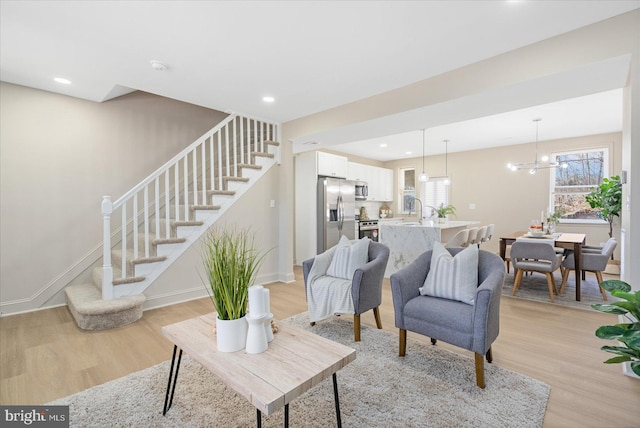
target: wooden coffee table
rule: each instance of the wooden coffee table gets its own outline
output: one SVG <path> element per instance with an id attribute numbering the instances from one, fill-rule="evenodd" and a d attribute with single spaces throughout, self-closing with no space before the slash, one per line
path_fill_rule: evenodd
<path id="1" fill-rule="evenodd" d="M 258 354 L 248 354 L 244 350 L 232 353 L 218 352 L 213 328 L 215 324 L 216 312 L 162 327 L 162 332 L 174 345 L 173 354 L 163 412 L 164 416 L 172 404 L 183 350 L 222 380 L 224 384 L 249 401 L 257 410 L 257 426 L 261 427 L 262 413 L 268 415 L 285 406 L 285 426 L 288 426 L 288 407 L 290 402 L 331 375 L 333 382 L 337 422 L 340 427 L 341 422 L 336 372 L 356 358 L 356 350 L 306 331 L 284 324 L 279 324 L 279 330 L 265 352 Z M 180 351 L 176 365 L 176 356 L 178 347 Z"/>

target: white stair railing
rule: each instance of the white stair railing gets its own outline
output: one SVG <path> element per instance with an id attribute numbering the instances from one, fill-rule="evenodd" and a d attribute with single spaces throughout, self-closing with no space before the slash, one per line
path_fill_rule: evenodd
<path id="1" fill-rule="evenodd" d="M 225 190 L 224 177 L 233 176 L 238 177 L 239 165 L 252 163 L 252 154 L 256 152 L 267 153 L 266 142 L 275 140 L 279 136 L 277 124 L 235 115 L 230 115 L 113 203 L 108 195 L 103 197 L 101 209 L 103 218 L 103 256 L 102 297 L 106 300 L 114 298 L 113 281 L 135 276 L 135 267 L 130 261 L 142 259 L 153 259 L 156 255 L 153 250 L 154 240 L 167 240 L 176 237 L 174 230 L 179 225 L 189 225 L 191 221 L 189 205 L 210 205 L 210 191 Z M 119 274 L 115 275 L 112 263 L 112 252 L 120 255 Z"/>

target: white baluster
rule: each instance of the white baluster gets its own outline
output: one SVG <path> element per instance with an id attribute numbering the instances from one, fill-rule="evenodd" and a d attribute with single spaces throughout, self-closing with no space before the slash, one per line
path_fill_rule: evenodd
<path id="1" fill-rule="evenodd" d="M 183 195 L 184 213 L 184 220 L 187 221 L 189 220 L 188 211 L 188 196 L 189 192 L 188 187 L 188 154 L 185 154 L 184 159 L 184 191 Z"/>
<path id="2" fill-rule="evenodd" d="M 245 153 L 244 126 L 244 119 L 241 117 L 239 117 L 239 129 L 240 151 L 240 158 L 239 163 L 247 163 L 245 159 Z"/>
<path id="3" fill-rule="evenodd" d="M 179 181 L 179 161 L 176 161 L 176 162 L 174 166 L 174 194 L 175 216 L 175 220 L 178 221 L 180 217 L 179 212 L 179 188 L 180 190 Z"/>
<path id="4" fill-rule="evenodd" d="M 221 131 L 220 129 L 217 133 L 217 143 L 218 165 L 218 190 L 222 190 L 223 189 L 222 178 L 222 138 Z"/>
<path id="5" fill-rule="evenodd" d="M 155 204 L 154 202 L 155 208 L 155 234 L 157 238 L 161 238 L 160 227 L 160 196 L 159 181 L 159 177 L 156 177 L 155 182 Z"/>
<path id="6" fill-rule="evenodd" d="M 165 179 L 165 191 L 164 189 L 165 197 L 165 238 L 170 238 L 170 182 L 169 173 L 170 169 L 167 169 L 164 175 Z M 159 237 L 159 231 L 158 234 Z"/>
<path id="7" fill-rule="evenodd" d="M 121 247 L 122 255 L 126 254 L 127 248 L 127 227 L 128 223 L 127 218 L 127 209 L 126 211 L 127 206 L 126 201 L 124 201 L 121 208 L 122 212 L 122 227 Z M 121 262 L 121 270 L 122 278 L 127 277 L 126 268 L 126 258 L 123 256 Z"/>
<path id="8" fill-rule="evenodd" d="M 215 189 L 214 166 L 214 135 L 216 134 L 211 134 L 211 135 L 209 139 L 209 146 L 210 144 L 209 150 L 210 154 L 209 159 L 209 164 L 210 184 L 210 190 L 214 190 Z"/>
<path id="9" fill-rule="evenodd" d="M 201 145 L 201 170 L 202 192 L 202 204 L 207 206 L 207 200 L 206 193 L 207 191 L 206 178 L 206 138 Z"/>
<path id="10" fill-rule="evenodd" d="M 150 257 L 149 227 L 149 197 L 148 186 L 144 187 L 143 199 L 144 203 L 143 210 L 143 219 L 144 241 L 145 257 Z M 137 234 L 133 239 L 138 239 Z"/>
<path id="11" fill-rule="evenodd" d="M 194 205 L 198 205 L 199 200 L 198 196 L 197 179 L 197 148 L 194 148 L 192 152 L 192 172 L 193 194 L 194 198 L 193 203 Z M 184 202 L 188 205 L 186 201 Z"/>
<path id="12" fill-rule="evenodd" d="M 103 196 L 101 207 L 101 210 L 103 218 L 103 266 L 102 279 L 103 283 L 102 290 L 102 299 L 109 300 L 113 298 L 113 269 L 111 265 L 111 234 L 110 217 L 113 211 L 113 206 L 109 196 Z"/>
<path id="13" fill-rule="evenodd" d="M 133 197 L 133 210 L 132 217 L 133 225 L 132 223 L 133 235 L 133 248 L 134 254 L 132 258 L 137 259 L 139 255 L 138 242 L 137 235 L 138 237 L 138 194 L 136 193 Z M 124 260 L 126 257 L 126 253 L 124 252 L 122 256 Z M 135 271 L 133 274 L 135 275 Z"/>
<path id="14" fill-rule="evenodd" d="M 230 174 L 230 166 L 229 139 L 229 130 L 228 125 L 229 124 L 225 125 L 225 149 L 226 157 L 225 161 L 226 169 L 226 175 L 229 176 Z"/>

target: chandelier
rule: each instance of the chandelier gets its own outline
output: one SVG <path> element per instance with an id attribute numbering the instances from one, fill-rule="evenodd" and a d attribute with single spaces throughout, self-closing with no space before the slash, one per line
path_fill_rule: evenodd
<path id="1" fill-rule="evenodd" d="M 538 130 L 539 122 L 543 119 L 539 118 L 533 119 L 536 124 L 535 158 L 534 162 L 518 163 L 509 163 L 507 166 L 510 170 L 515 171 L 524 169 L 529 170 L 529 174 L 534 174 L 540 169 L 559 168 L 567 168 L 568 164 L 555 161 L 553 162 L 549 161 L 548 156 L 544 156 L 538 161 Z"/>

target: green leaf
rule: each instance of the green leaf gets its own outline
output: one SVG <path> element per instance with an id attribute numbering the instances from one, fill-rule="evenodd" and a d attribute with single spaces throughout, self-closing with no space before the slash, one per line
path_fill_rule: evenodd
<path id="1" fill-rule="evenodd" d="M 631 357 L 627 356 L 617 356 L 604 361 L 605 364 L 622 363 L 622 362 L 631 361 Z"/>
<path id="2" fill-rule="evenodd" d="M 626 330 L 617 326 L 601 326 L 596 330 L 595 335 L 600 338 L 605 339 L 616 339 L 620 338 L 624 334 Z"/>
<path id="3" fill-rule="evenodd" d="M 600 349 L 606 352 L 612 353 L 625 356 L 629 356 L 637 359 L 639 355 L 638 352 L 623 346 L 604 346 Z"/>
<path id="4" fill-rule="evenodd" d="M 620 308 L 616 306 L 608 304 L 591 304 L 592 308 L 601 312 L 623 315 L 627 313 L 628 311 Z"/>
<path id="5" fill-rule="evenodd" d="M 638 361 L 631 362 L 631 368 L 634 373 L 639 376 L 640 376 L 640 363 L 639 361 Z"/>
<path id="6" fill-rule="evenodd" d="M 631 286 L 627 283 L 623 281 L 617 280 L 606 280 L 600 283 L 601 287 L 610 292 L 614 291 L 615 290 L 620 290 L 626 292 L 630 291 L 631 290 Z"/>

